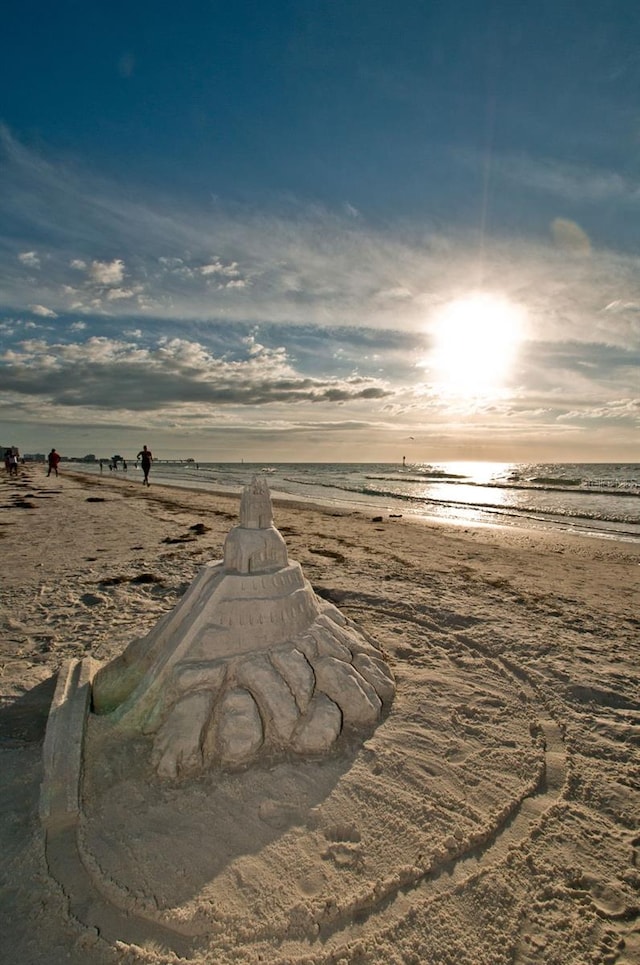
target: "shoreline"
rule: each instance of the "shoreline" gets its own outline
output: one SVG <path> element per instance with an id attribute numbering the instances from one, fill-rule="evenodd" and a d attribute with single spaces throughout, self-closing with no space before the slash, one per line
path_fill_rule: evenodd
<path id="1" fill-rule="evenodd" d="M 104 893 L 158 921 L 198 937 L 185 960 L 196 965 L 327 965 L 331 962 L 496 965 L 529 961 L 583 965 L 586 960 L 629 965 L 638 960 L 637 888 L 640 884 L 637 687 L 640 647 L 636 589 L 640 546 L 565 534 L 385 518 L 274 498 L 274 523 L 317 594 L 330 600 L 380 643 L 391 664 L 398 690 L 388 716 L 364 744 L 323 762 L 283 762 L 233 775 L 213 774 L 184 787 L 148 781 L 144 745 L 108 749 L 90 727 L 83 797 L 82 850 Z M 8 959 L 40 965 L 63 959 L 73 965 L 170 964 L 176 957 L 159 946 L 114 945 L 70 919 L 64 895 L 47 872 L 38 813 L 44 725 L 57 671 L 67 659 L 111 660 L 175 606 L 205 562 L 220 558 L 225 536 L 238 520 L 239 496 L 128 481 L 68 470 L 55 479 L 37 471 L 0 481 L 0 608 L 3 620 L 0 641 L 0 804 L 3 808 L 0 924 Z"/>
<path id="2" fill-rule="evenodd" d="M 343 487 L 344 480 L 337 479 L 334 487 L 332 480 L 333 466 L 324 466 L 331 469 L 328 477 L 311 484 L 311 493 L 300 491 L 301 481 L 294 476 L 297 468 L 304 474 L 305 467 L 287 465 L 281 467 L 284 477 L 275 468 L 267 477 L 274 498 L 288 499 L 340 511 L 354 510 L 373 515 L 386 514 L 420 520 L 449 523 L 455 526 L 494 526 L 513 529 L 544 530 L 549 532 L 566 531 L 584 537 L 626 542 L 640 542 L 640 521 L 632 516 L 620 518 L 608 514 L 600 515 L 594 502 L 594 490 L 577 490 L 578 504 L 565 507 L 545 505 L 540 501 L 543 496 L 549 496 L 557 502 L 561 490 L 556 488 L 502 487 L 496 483 L 462 480 L 463 488 L 481 493 L 492 491 L 503 494 L 496 504 L 484 496 L 479 499 L 460 502 L 455 498 L 455 484 L 450 495 L 415 494 L 369 490 L 363 480 L 353 489 Z M 226 483 L 220 476 L 215 481 L 181 475 L 164 475 L 161 467 L 157 470 L 156 485 L 168 485 L 176 488 L 226 494 L 239 491 L 248 479 L 239 479 L 236 474 L 243 468 L 252 473 L 254 468 L 234 465 L 234 483 Z M 530 504 L 525 506 L 511 500 L 514 491 L 529 492 Z M 96 475 L 91 469 L 75 464 L 77 470 L 89 476 Z M 615 497 L 611 491 L 597 494 L 597 499 Z M 568 499 L 576 501 L 576 491 L 565 490 Z M 639 495 L 632 494 L 635 506 Z M 110 479 L 120 474 L 109 472 Z M 352 467 L 357 472 L 366 467 Z M 293 479 L 288 476 L 289 471 L 294 473 Z"/>
<path id="3" fill-rule="evenodd" d="M 346 498 L 344 505 L 334 502 L 301 497 L 295 494 L 272 493 L 272 503 L 302 509 L 309 507 L 319 512 L 333 512 L 338 515 L 358 514 L 364 518 L 381 515 L 394 520 L 400 519 L 420 525 L 457 529 L 478 530 L 495 529 L 502 532 L 540 533 L 553 538 L 562 534 L 579 539 L 593 539 L 640 546 L 640 535 L 627 532 L 605 532 L 589 529 L 578 531 L 568 522 L 557 522 L 551 525 L 535 515 L 504 511 L 500 513 L 500 519 L 470 521 L 453 517 L 445 518 L 427 513 L 398 512 L 372 505 L 367 508 L 357 503 L 349 504 Z M 156 488 L 163 487 L 172 491 L 187 492 L 197 492 L 206 497 L 212 496 L 233 498 L 240 495 L 240 486 L 236 494 L 228 489 L 180 484 L 162 481 L 151 485 Z M 102 480 L 105 484 L 128 485 L 136 488 L 139 481 L 111 473 L 105 475 L 74 468 L 66 472 L 74 473 L 88 481 L 94 479 Z M 580 523 L 580 517 L 575 517 L 576 521 Z M 583 522 L 587 521 L 590 517 L 584 517 Z"/>

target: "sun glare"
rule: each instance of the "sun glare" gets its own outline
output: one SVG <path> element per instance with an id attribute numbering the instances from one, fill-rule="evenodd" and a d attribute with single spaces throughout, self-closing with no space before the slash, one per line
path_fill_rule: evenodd
<path id="1" fill-rule="evenodd" d="M 499 394 L 511 370 L 519 343 L 523 334 L 523 310 L 502 297 L 486 294 L 476 294 L 450 302 L 440 312 L 434 325 L 434 351 L 424 364 L 429 369 L 434 383 L 441 392 L 462 396 Z"/>

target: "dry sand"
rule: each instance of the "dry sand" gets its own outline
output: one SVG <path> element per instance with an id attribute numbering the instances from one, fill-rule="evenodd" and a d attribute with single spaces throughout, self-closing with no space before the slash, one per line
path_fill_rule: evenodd
<path id="1" fill-rule="evenodd" d="M 221 558 L 223 539 L 237 520 L 238 498 L 137 484 L 121 478 L 62 473 L 56 480 L 37 467 L 23 468 L 17 481 L 0 476 L 0 664 L 2 701 L 0 711 L 0 931 L 4 960 L 25 965 L 178 961 L 177 954 L 153 939 L 153 922 L 164 923 L 188 940 L 188 961 L 217 963 L 450 963 L 455 965 L 640 963 L 640 838 L 639 545 L 514 530 L 457 528 L 325 510 L 274 501 L 275 522 L 317 593 L 328 598 L 378 640 L 389 659 L 399 687 L 391 712 L 369 739 L 323 761 L 281 762 L 235 774 L 210 774 L 185 786 L 158 783 L 150 774 L 144 740 L 131 747 L 109 747 L 92 721 L 87 732 L 80 852 L 107 902 L 151 924 L 150 939 L 141 945 L 108 942 L 70 917 L 67 896 L 48 872 L 38 811 L 43 733 L 56 672 L 65 658 L 89 655 L 106 662 L 174 606 L 204 561 Z"/>

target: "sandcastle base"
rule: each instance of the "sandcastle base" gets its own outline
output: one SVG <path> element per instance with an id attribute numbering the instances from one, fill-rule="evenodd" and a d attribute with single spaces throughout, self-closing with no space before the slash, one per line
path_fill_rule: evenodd
<path id="1" fill-rule="evenodd" d="M 88 694 L 95 664 L 83 661 L 70 663 L 61 672 L 47 730 L 41 804 L 49 869 L 68 897 L 70 915 L 110 943 L 155 944 L 184 956 L 199 948 L 229 947 L 230 943 L 273 951 L 275 943 L 322 943 L 324 948 L 358 932 L 357 919 L 375 913 L 383 926 L 431 890 L 446 889 L 489 862 L 505 859 L 509 845 L 526 835 L 560 793 L 565 776 L 564 751 L 558 727 L 537 711 L 535 692 L 504 670 L 499 686 L 504 711 L 485 721 L 477 739 L 478 753 L 490 748 L 481 772 L 455 758 L 457 720 L 441 716 L 437 720 L 439 747 L 434 747 L 433 721 L 424 711 L 421 693 L 406 688 L 401 715 L 391 714 L 365 744 L 321 761 L 286 761 L 240 773 L 209 773 L 185 786 L 156 780 L 150 764 L 146 739 L 116 746 L 99 719 L 90 714 Z M 451 705 L 473 699 L 478 687 L 472 669 L 449 680 L 447 662 L 443 656 L 438 678 L 439 700 Z M 407 751 L 406 726 L 425 732 L 420 757 Z M 452 790 L 459 786 L 458 825 L 451 828 Z M 394 815 L 401 810 L 404 836 L 394 835 Z M 511 746 L 501 748 L 506 717 Z M 474 819 L 474 813 L 491 815 L 490 821 Z M 532 736 L 531 719 L 539 720 L 539 729 Z"/>

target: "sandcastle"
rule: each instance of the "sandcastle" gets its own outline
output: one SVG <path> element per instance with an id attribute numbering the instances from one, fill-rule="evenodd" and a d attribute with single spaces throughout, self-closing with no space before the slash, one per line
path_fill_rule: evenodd
<path id="1" fill-rule="evenodd" d="M 205 564 L 177 606 L 145 637 L 134 641 L 121 656 L 98 671 L 93 681 L 93 710 L 124 736 L 144 734 L 152 738 L 152 761 L 159 778 L 182 779 L 211 767 L 234 768 L 283 754 L 319 756 L 331 750 L 342 736 L 370 733 L 395 695 L 395 681 L 377 644 L 330 603 L 317 597 L 298 563 L 289 560 L 285 541 L 274 525 L 270 493 L 265 479 L 257 477 L 242 492 L 239 523 L 226 537 L 223 560 Z"/>

